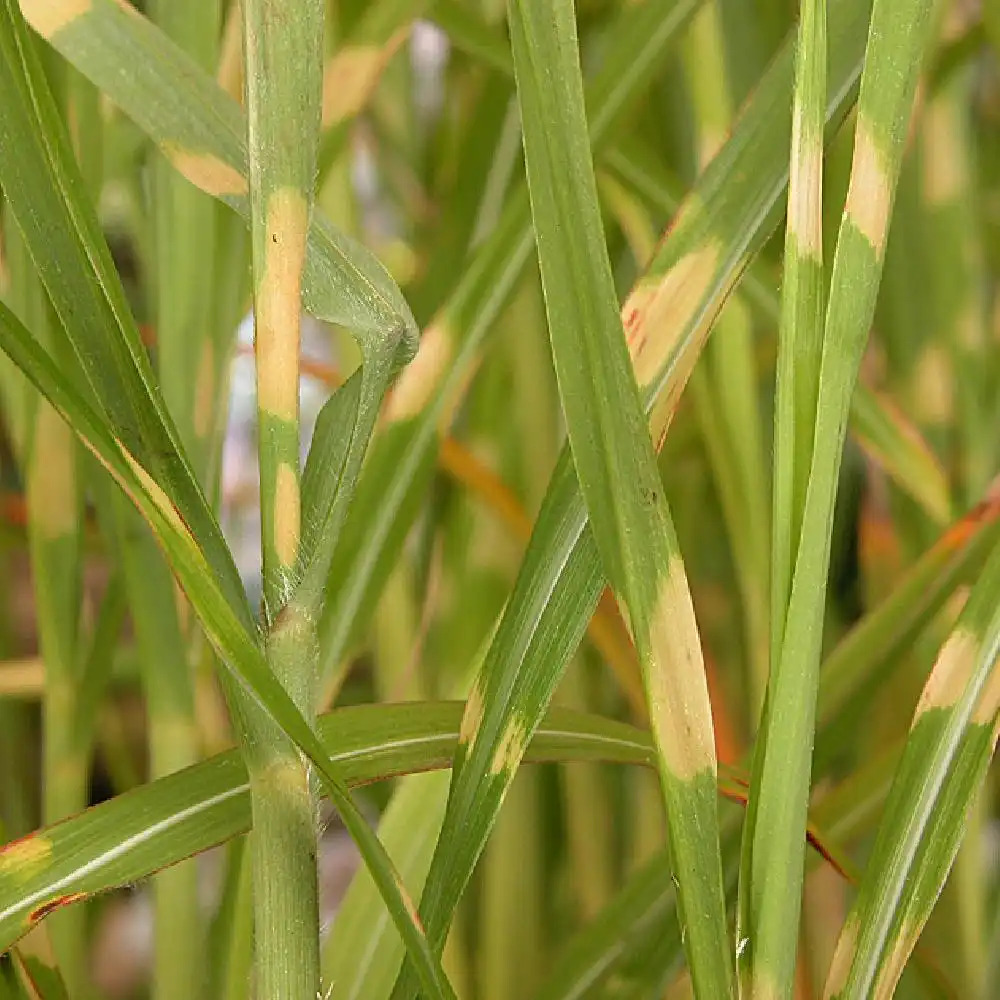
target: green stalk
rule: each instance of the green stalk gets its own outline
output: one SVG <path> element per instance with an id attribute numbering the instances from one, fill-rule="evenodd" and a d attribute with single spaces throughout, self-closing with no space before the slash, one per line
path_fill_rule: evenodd
<path id="1" fill-rule="evenodd" d="M 279 0 L 245 0 L 243 7 L 254 298 L 263 573 L 263 612 L 267 631 L 266 652 L 269 665 L 310 725 L 315 721 L 317 650 L 314 620 L 290 603 L 300 549 L 299 360 L 302 273 L 313 200 L 321 99 L 323 3 L 313 0 L 291 9 Z M 275 733 L 275 742 L 251 770 L 254 823 L 252 840 L 258 995 L 276 1000 L 312 1000 L 321 992 L 316 857 L 315 799 L 306 762 L 286 739 Z"/>
<path id="2" fill-rule="evenodd" d="M 578 765 L 567 769 L 560 775 L 566 818 L 567 851 L 579 921 L 585 922 L 595 918 L 611 897 L 614 884 L 614 839 L 613 816 L 602 769 L 591 765 Z M 584 687 L 584 658 L 579 655 L 568 665 L 554 703 L 581 710 L 587 705 Z M 657 835 L 657 844 L 662 843 L 662 828 Z"/>
<path id="3" fill-rule="evenodd" d="M 478 931 L 481 944 L 475 953 L 478 984 L 477 996 L 484 1000 L 515 1000 L 534 995 L 541 980 L 542 962 L 545 946 L 545 872 L 541 840 L 544 828 L 541 824 L 541 775 L 531 769 L 518 774 L 510 789 L 484 857 Z"/>

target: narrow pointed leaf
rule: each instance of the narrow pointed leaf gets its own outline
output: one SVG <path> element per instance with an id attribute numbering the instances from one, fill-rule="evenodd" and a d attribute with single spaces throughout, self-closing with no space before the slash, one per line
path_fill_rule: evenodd
<path id="1" fill-rule="evenodd" d="M 367 873 L 360 871 L 355 875 L 340 907 L 332 930 L 323 950 L 323 981 L 330 983 L 330 1000 L 388 1000 L 405 956 L 404 946 L 388 919 L 376 888 Z M 448 775 L 440 774 L 410 778 L 398 786 L 379 823 L 379 836 L 407 884 L 416 895 L 422 891 L 444 815 L 448 790 Z"/>
<path id="2" fill-rule="evenodd" d="M 1000 507 L 996 500 L 988 500 L 979 505 L 952 526 L 922 555 L 885 599 L 850 630 L 824 659 L 820 679 L 817 724 L 816 766 L 821 771 L 827 766 L 837 746 L 854 728 L 857 710 L 861 708 L 878 683 L 897 655 L 909 646 L 962 584 L 972 582 L 978 575 L 1000 536 Z"/>
<path id="3" fill-rule="evenodd" d="M 860 446 L 911 495 L 937 525 L 942 526 L 952 518 L 952 501 L 947 476 L 936 456 L 914 426 L 888 398 L 859 384 L 853 398 L 851 412 L 851 429 Z"/>
<path id="4" fill-rule="evenodd" d="M 440 435 L 481 356 L 483 345 L 526 268 L 531 249 L 530 217 L 526 193 L 522 187 L 512 194 L 491 235 L 476 252 L 448 300 L 424 330 L 417 360 L 398 382 L 386 413 L 389 423 L 375 447 L 359 487 L 358 501 L 350 515 L 329 577 L 329 598 L 321 624 L 321 643 L 324 674 L 333 672 L 365 625 L 418 511 L 419 499 L 433 467 L 433 456 L 440 443 Z M 591 140 L 598 149 L 608 144 L 613 122 L 640 96 L 701 0 L 652 0 L 626 9 L 609 31 L 604 64 L 587 89 Z"/>

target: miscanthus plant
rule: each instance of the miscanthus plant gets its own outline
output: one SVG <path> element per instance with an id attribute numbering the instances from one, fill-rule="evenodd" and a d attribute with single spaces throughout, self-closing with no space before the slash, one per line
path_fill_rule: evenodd
<path id="1" fill-rule="evenodd" d="M 0 997 L 551 1000 L 992 997 L 1000 994 L 1000 878 L 990 766 L 1000 713 L 1000 502 L 991 487 L 1000 464 L 997 257 L 1000 246 L 1000 16 L 990 0 L 509 0 L 0 0 L 0 272 L 4 617 L 0 640 Z M 237 555 L 227 468 L 237 328 L 252 314 L 260 574 Z M 128 890 L 152 900 L 150 962 L 116 993 L 96 966 L 101 939 L 127 964 L 129 928 L 108 921 Z M 338 889 L 322 877 L 332 821 L 354 862 Z M 310 382 L 326 395 L 315 421 L 303 421 L 301 389 Z M 303 346 L 305 323 L 320 326 L 322 358 Z"/>

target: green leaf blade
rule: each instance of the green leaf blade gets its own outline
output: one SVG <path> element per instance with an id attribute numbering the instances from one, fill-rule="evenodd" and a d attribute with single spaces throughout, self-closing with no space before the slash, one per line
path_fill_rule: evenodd
<path id="1" fill-rule="evenodd" d="M 545 10 L 512 2 L 510 22 L 530 196 L 557 377 L 575 463 L 605 569 L 629 615 L 644 674 L 667 811 L 689 965 L 698 997 L 731 996 L 733 983 L 722 885 L 715 781 L 716 767 L 710 708 L 694 614 L 624 338 L 602 228 L 587 134 L 573 4 L 565 1 Z M 526 733 L 510 734 L 515 766 Z M 503 770 L 512 770 L 505 758 L 497 762 Z"/>

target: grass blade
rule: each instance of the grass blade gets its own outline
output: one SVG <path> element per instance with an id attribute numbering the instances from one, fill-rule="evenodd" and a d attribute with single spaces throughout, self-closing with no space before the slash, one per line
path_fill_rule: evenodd
<path id="1" fill-rule="evenodd" d="M 96 0 L 84 10 L 62 3 L 24 0 L 22 6 L 29 21 L 61 54 L 111 98 L 156 142 L 165 156 L 185 178 L 250 220 L 246 121 L 237 103 L 216 85 L 211 77 L 141 15 L 110 0 Z M 362 369 L 363 389 L 350 428 L 350 447 L 341 478 L 336 517 L 328 518 L 321 542 L 317 537 L 311 563 L 299 566 L 296 585 L 300 602 L 317 614 L 344 507 L 350 496 L 387 384 L 399 366 L 413 355 L 417 331 L 406 302 L 379 262 L 361 244 L 340 233 L 320 215 L 314 213 L 309 224 L 302 287 L 304 309 L 325 322 L 347 327 L 359 340 L 365 362 Z M 315 523 L 311 511 L 305 511 L 305 523 Z"/>
<path id="2" fill-rule="evenodd" d="M 556 371 L 575 464 L 607 575 L 628 615 L 644 675 L 670 831 L 673 865 L 678 881 L 679 909 L 686 932 L 685 949 L 697 997 L 730 996 L 733 986 L 719 854 L 718 814 L 714 790 L 716 765 L 710 707 L 694 611 L 624 339 L 601 222 L 587 134 L 573 4 L 562 1 L 545 10 L 512 2 L 509 13 L 532 209 Z M 516 719 L 504 742 L 513 748 L 515 767 L 526 730 Z M 505 754 L 495 762 L 496 769 L 512 770 Z"/>
<path id="3" fill-rule="evenodd" d="M 191 183 L 224 202 L 245 219 L 249 219 L 246 119 L 236 101 L 219 88 L 212 78 L 139 13 L 110 0 L 95 0 L 84 9 L 63 0 L 22 0 L 25 18 L 60 54 L 110 98 L 157 144 L 166 157 Z M 318 213 L 310 222 L 302 291 L 305 310 L 322 320 L 346 327 L 363 340 L 384 341 L 396 367 L 409 359 L 415 346 L 416 331 L 405 300 L 380 263 L 362 245 L 340 233 Z"/>
<path id="4" fill-rule="evenodd" d="M 977 576 L 1000 535 L 1000 509 L 994 500 L 984 502 L 952 526 L 914 564 L 888 597 L 844 636 L 825 658 L 821 670 L 818 704 L 817 735 L 814 768 L 820 773 L 825 772 L 837 747 L 856 726 L 857 713 L 871 696 L 880 678 L 879 669 L 885 669 L 941 609 L 961 583 L 970 582 Z"/>
<path id="5" fill-rule="evenodd" d="M 365 872 L 357 872 L 338 911 L 336 921 L 323 950 L 323 980 L 330 983 L 330 1000 L 388 1000 L 405 956 L 403 945 L 389 922 L 377 890 Z M 379 823 L 379 836 L 408 886 L 417 894 L 423 889 L 447 803 L 448 776 L 443 773 L 406 780 L 396 790 Z"/>
<path id="6" fill-rule="evenodd" d="M 944 526 L 951 520 L 954 512 L 951 491 L 946 473 L 930 447 L 914 426 L 886 396 L 859 384 L 852 400 L 851 427 L 855 438 L 864 451 L 892 476 L 895 482 L 910 494 L 937 526 Z"/>
<path id="7" fill-rule="evenodd" d="M 324 676 L 332 674 L 367 621 L 418 510 L 419 497 L 431 471 L 440 435 L 480 358 L 485 340 L 525 270 L 531 250 L 530 214 L 525 191 L 513 192 L 494 230 L 469 263 L 454 291 L 423 332 L 418 358 L 399 380 L 386 414 L 390 422 L 373 451 L 329 578 L 329 598 L 320 628 Z M 591 136 L 595 149 L 607 145 L 614 120 L 637 99 L 698 5 L 698 0 L 653 0 L 626 10 L 610 31 L 605 63 L 587 90 Z"/>
<path id="8" fill-rule="evenodd" d="M 83 197 L 64 139 L 53 147 L 42 143 L 40 135 L 62 135 L 18 14 L 6 0 L 0 10 L 0 41 L 7 55 L 1 61 L 10 85 L 4 91 L 22 94 L 21 101 L 4 105 L 0 148 L 12 150 L 6 139 L 25 144 L 24 156 L 0 158 L 0 172 L 9 195 L 12 189 L 28 223 L 27 235 L 57 308 L 63 307 L 70 332 L 83 331 L 90 353 L 75 343 L 80 364 L 91 380 L 91 390 L 110 408 L 106 418 L 121 431 L 122 440 L 111 434 L 106 423 L 40 352 L 27 331 L 5 309 L 1 314 L 4 348 L 97 454 L 148 519 L 223 662 L 247 686 L 242 725 L 254 726 L 254 704 L 311 758 L 372 872 L 417 966 L 424 987 L 433 998 L 452 995 L 387 856 L 326 757 L 317 738 L 266 665 L 236 569 L 155 388 L 148 363 L 91 208 Z M 336 314 L 361 317 L 356 331 L 380 361 L 372 375 L 375 384 L 386 382 L 407 331 L 406 311 L 393 310 L 391 302 L 400 296 L 364 252 L 352 258 L 321 222 L 305 277 L 307 307 L 310 287 L 331 298 L 326 278 L 348 293 L 334 302 Z M 94 15 L 115 13 L 145 38 L 154 37 L 199 81 L 199 74 L 145 20 L 114 5 L 97 3 L 75 19 L 63 8 L 35 7 L 44 28 L 58 35 Z M 181 164 L 206 172 L 214 194 L 227 193 L 246 211 L 245 178 L 225 169 L 209 154 L 207 161 L 181 147 Z M 29 204 L 45 206 L 54 216 L 47 234 Z M 239 122 L 234 104 L 210 86 L 207 91 Z M 30 112 L 44 116 L 45 129 L 32 128 Z M 67 273 L 81 277 L 78 288 L 61 280 Z M 41 194 L 29 168 L 50 187 Z M 355 458 L 359 465 L 367 435 L 362 434 Z M 251 741 L 250 747 L 265 748 L 269 741 Z M 128 64 L 142 66 L 132 50 Z M 227 138 L 227 131 L 216 129 L 211 136 Z M 373 424 L 377 400 L 373 397 L 370 420 Z M 70 236 L 52 240 L 51 231 Z"/>
<path id="9" fill-rule="evenodd" d="M 788 929 L 798 925 L 802 874 L 800 837 L 807 807 L 823 612 L 825 605 L 833 509 L 850 401 L 874 309 L 888 224 L 919 67 L 930 35 L 930 2 L 885 3 L 875 0 L 860 96 L 851 181 L 834 261 L 820 369 L 813 440 L 798 541 L 790 540 L 793 556 L 789 587 L 779 606 L 788 608 L 783 623 L 779 623 L 762 733 L 755 756 L 753 787 L 757 807 L 749 812 L 741 884 L 740 937 L 748 942 L 743 949 L 743 966 L 757 996 L 783 995 L 791 988 L 797 939 Z"/>

